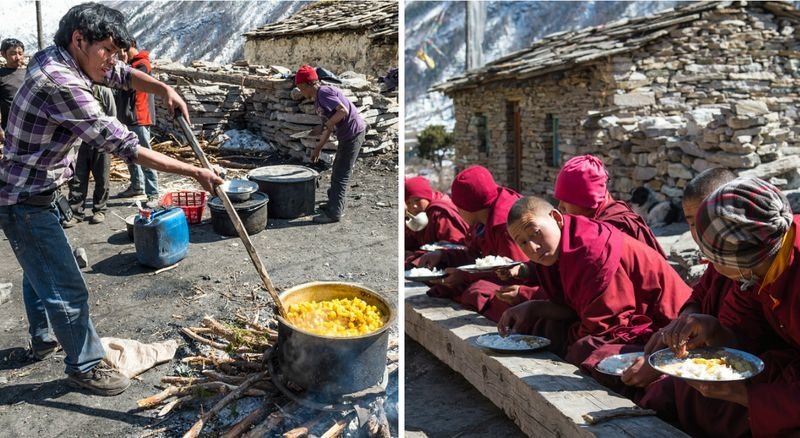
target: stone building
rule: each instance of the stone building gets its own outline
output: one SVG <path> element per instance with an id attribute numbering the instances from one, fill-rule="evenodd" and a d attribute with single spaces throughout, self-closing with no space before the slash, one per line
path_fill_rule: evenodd
<path id="1" fill-rule="evenodd" d="M 482 164 L 492 170 L 498 181 L 527 193 L 552 194 L 554 180 L 562 163 L 573 156 L 590 153 L 603 159 L 611 176 L 609 188 L 619 198 L 627 200 L 632 189 L 646 184 L 663 198 L 680 197 L 686 181 L 709 167 L 726 166 L 740 174 L 762 176 L 785 189 L 800 188 L 800 173 L 798 108 L 800 103 L 800 43 L 797 36 L 800 14 L 789 2 L 706 2 L 689 4 L 648 16 L 623 20 L 578 31 L 553 34 L 520 51 L 431 88 L 452 97 L 455 110 L 456 165 Z"/>
<path id="2" fill-rule="evenodd" d="M 398 66 L 398 24 L 399 10 L 397 1 L 376 1 L 368 0 L 346 1 L 332 0 L 309 4 L 287 19 L 261 27 L 245 34 L 245 58 L 250 64 L 271 65 L 282 65 L 295 69 L 300 66 L 297 62 L 324 67 L 332 71 L 355 71 L 381 77 L 391 68 Z"/>

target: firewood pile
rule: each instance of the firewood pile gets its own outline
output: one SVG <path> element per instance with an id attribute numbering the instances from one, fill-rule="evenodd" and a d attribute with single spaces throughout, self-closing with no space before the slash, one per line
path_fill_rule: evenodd
<path id="1" fill-rule="evenodd" d="M 197 354 L 182 358 L 175 368 L 175 375 L 163 376 L 161 380 L 163 391 L 137 401 L 138 407 L 143 410 L 158 410 L 157 417 L 164 417 L 176 410 L 191 407 L 200 411 L 195 423 L 183 434 L 183 438 L 198 437 L 204 429 L 215 428 L 220 437 L 246 437 L 281 436 L 289 438 L 299 438 L 312 434 L 323 437 L 352 436 L 391 437 L 390 427 L 384 409 L 385 395 L 375 398 L 369 405 L 369 416 L 359 425 L 355 410 L 339 412 L 322 412 L 306 408 L 282 395 L 272 382 L 266 363 L 270 353 L 278 338 L 275 321 L 262 323 L 237 313 L 232 323 L 223 323 L 210 316 L 203 317 L 199 327 L 183 327 L 180 331 L 197 346 Z M 397 373 L 397 342 L 393 341 L 387 361 L 391 373 Z M 263 399 L 260 403 L 247 405 L 255 408 L 249 413 L 243 412 L 242 403 L 235 402 L 242 397 L 254 397 Z M 217 425 L 223 414 L 232 424 Z M 168 431 L 168 427 L 151 431 L 149 435 Z"/>
<path id="2" fill-rule="evenodd" d="M 220 149 L 219 142 L 199 139 L 199 143 L 211 164 L 220 166 L 226 169 L 237 169 L 248 170 L 263 166 L 262 161 L 268 157 L 257 154 L 223 155 Z M 181 142 L 173 136 L 170 140 L 152 144 L 152 149 L 179 160 L 197 166 L 201 165 L 189 144 Z M 110 179 L 116 181 L 126 181 L 130 179 L 127 165 L 120 159 L 113 157 L 110 172 Z"/>

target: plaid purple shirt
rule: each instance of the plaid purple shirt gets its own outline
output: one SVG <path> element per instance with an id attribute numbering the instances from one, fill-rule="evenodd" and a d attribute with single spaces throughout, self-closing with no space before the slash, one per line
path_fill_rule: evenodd
<path id="1" fill-rule="evenodd" d="M 116 155 L 129 164 L 135 160 L 139 138 L 115 118 L 105 115 L 92 93 L 92 82 L 66 50 L 56 46 L 52 46 L 35 54 L 28 67 L 24 82 L 11 106 L 3 157 L 0 161 L 0 205 L 13 205 L 34 195 L 54 189 L 72 178 L 78 147 L 82 142 L 94 148 Z M 106 84 L 112 88 L 129 89 L 131 80 L 130 67 L 119 60 L 106 77 Z"/>

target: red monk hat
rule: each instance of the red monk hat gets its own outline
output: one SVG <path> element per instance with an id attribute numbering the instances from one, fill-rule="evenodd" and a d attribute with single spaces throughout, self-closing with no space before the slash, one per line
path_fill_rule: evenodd
<path id="1" fill-rule="evenodd" d="M 303 64 L 299 69 L 296 74 L 295 79 L 295 85 L 298 85 L 318 80 L 318 76 L 316 71 L 313 67 Z"/>
<path id="2" fill-rule="evenodd" d="M 606 199 L 608 174 L 601 160 L 591 155 L 584 155 L 574 157 L 566 162 L 560 171 L 556 179 L 554 197 L 560 201 L 567 202 L 580 207 L 593 209 L 601 206 Z"/>
<path id="3" fill-rule="evenodd" d="M 472 166 L 459 173 L 456 177 L 451 186 L 451 198 L 454 204 L 458 207 L 469 212 L 474 212 L 490 207 L 499 195 L 498 187 L 491 173 L 485 168 L 481 166 Z"/>
<path id="4" fill-rule="evenodd" d="M 405 199 L 406 201 L 412 198 L 417 198 L 424 199 L 431 201 L 433 197 L 433 191 L 428 180 L 424 177 L 420 176 L 405 179 Z"/>

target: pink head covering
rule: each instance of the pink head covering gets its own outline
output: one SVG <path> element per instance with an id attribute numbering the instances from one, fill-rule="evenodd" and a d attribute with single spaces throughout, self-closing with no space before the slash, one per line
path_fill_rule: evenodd
<path id="1" fill-rule="evenodd" d="M 475 212 L 490 207 L 499 195 L 499 188 L 490 172 L 485 168 L 481 166 L 473 166 L 464 170 L 457 175 L 451 186 L 451 190 L 452 194 L 451 198 L 454 204 L 458 207 L 469 212 Z"/>
<path id="2" fill-rule="evenodd" d="M 425 199 L 429 201 L 433 199 L 433 191 L 428 180 L 422 176 L 418 176 L 405 179 L 405 200 L 412 198 L 416 198 Z"/>
<path id="3" fill-rule="evenodd" d="M 557 176 L 554 195 L 556 199 L 585 208 L 599 208 L 606 198 L 608 174 L 601 160 L 591 155 L 583 155 L 574 157 L 566 162 Z"/>

